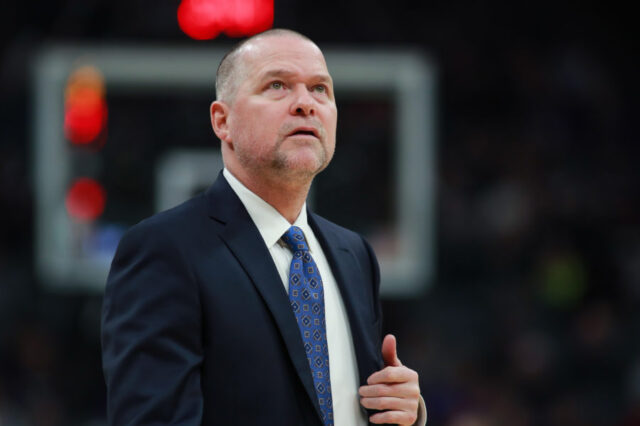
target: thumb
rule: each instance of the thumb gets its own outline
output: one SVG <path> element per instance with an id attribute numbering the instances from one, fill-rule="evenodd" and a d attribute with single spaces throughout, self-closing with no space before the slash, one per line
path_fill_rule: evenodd
<path id="1" fill-rule="evenodd" d="M 401 366 L 402 364 L 397 356 L 396 344 L 396 340 L 395 336 L 391 334 L 387 334 L 384 339 L 382 345 L 382 355 L 385 366 Z"/>

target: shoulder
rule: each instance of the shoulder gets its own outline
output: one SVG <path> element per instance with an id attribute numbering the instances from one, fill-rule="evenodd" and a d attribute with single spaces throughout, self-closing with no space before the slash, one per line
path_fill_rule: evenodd
<path id="1" fill-rule="evenodd" d="M 160 293 L 169 289 L 183 289 L 187 282 L 193 282 L 193 245 L 198 233 L 198 221 L 200 216 L 206 217 L 206 212 L 201 206 L 204 202 L 204 197 L 199 195 L 179 205 L 147 218 L 132 226 L 122 237 L 114 255 L 107 281 L 105 297 L 111 298 L 121 295 Z"/>
<path id="2" fill-rule="evenodd" d="M 161 260 L 172 264 L 181 262 L 188 265 L 195 247 L 201 239 L 202 229 L 209 220 L 206 211 L 206 197 L 200 194 L 173 208 L 155 214 L 130 227 L 121 238 L 111 264 L 112 269 L 127 266 L 132 262 L 142 265 L 150 264 L 149 259 Z"/>
<path id="3" fill-rule="evenodd" d="M 199 222 L 206 219 L 205 197 L 202 193 L 174 207 L 155 214 L 142 220 L 127 230 L 122 238 L 121 243 L 137 239 L 153 242 L 158 242 L 158 240 L 179 240 L 189 234 L 196 231 Z"/>
<path id="4" fill-rule="evenodd" d="M 131 228 L 132 231 L 142 232 L 154 229 L 161 228 L 169 230 L 179 227 L 184 227 L 193 226 L 195 221 L 201 217 L 206 217 L 206 211 L 205 207 L 206 203 L 205 197 L 202 193 L 172 208 L 155 214 L 142 220 Z"/>

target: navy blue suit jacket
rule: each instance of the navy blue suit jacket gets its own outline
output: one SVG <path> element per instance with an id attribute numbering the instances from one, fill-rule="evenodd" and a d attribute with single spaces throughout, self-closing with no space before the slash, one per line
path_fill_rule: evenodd
<path id="1" fill-rule="evenodd" d="M 104 296 L 102 327 L 103 366 L 107 388 L 108 423 L 116 426 L 173 424 L 188 425 L 320 425 L 319 408 L 299 330 L 280 277 L 266 246 L 246 210 L 221 174 L 207 191 L 177 207 L 149 218 L 132 227 L 122 238 L 113 261 Z M 371 247 L 358 235 L 311 213 L 308 220 L 322 246 L 338 284 L 347 312 L 352 333 L 361 385 L 368 376 L 382 367 L 378 266 Z"/>

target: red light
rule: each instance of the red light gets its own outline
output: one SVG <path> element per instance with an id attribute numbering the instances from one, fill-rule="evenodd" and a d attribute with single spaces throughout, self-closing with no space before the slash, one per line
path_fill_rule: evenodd
<path id="1" fill-rule="evenodd" d="M 225 30 L 225 34 L 231 37 L 249 36 L 266 30 L 272 27 L 273 23 L 273 15 L 274 11 L 273 4 L 273 0 L 236 0 L 235 14 L 231 14 L 229 24 Z"/>
<path id="2" fill-rule="evenodd" d="M 218 36 L 223 29 L 221 23 L 217 22 L 216 17 L 220 10 L 217 11 L 213 2 L 205 0 L 183 0 L 178 8 L 177 16 L 179 25 L 182 30 L 193 39 L 200 40 L 212 39 Z"/>
<path id="3" fill-rule="evenodd" d="M 178 8 L 177 17 L 180 28 L 190 37 L 199 40 L 211 39 L 217 37 L 222 31 L 231 37 L 249 36 L 271 28 L 273 21 L 273 0 L 183 0 Z"/>
<path id="4" fill-rule="evenodd" d="M 77 91 L 72 99 L 68 100 L 65 115 L 64 130 L 65 128 L 65 135 L 72 143 L 79 144 L 89 144 L 97 138 L 105 127 L 107 119 L 107 105 L 105 100 L 100 97 L 100 95 L 93 90 L 84 88 Z"/>
<path id="5" fill-rule="evenodd" d="M 94 180 L 89 178 L 80 178 L 75 180 L 68 192 L 66 197 L 65 204 L 68 212 L 70 216 L 78 221 L 85 222 L 93 221 L 103 213 L 106 203 L 106 193 L 102 186 Z"/>
<path id="6" fill-rule="evenodd" d="M 106 128 L 107 118 L 107 104 L 105 98 L 104 80 L 98 70 L 90 66 L 85 66 L 74 71 L 69 78 L 65 92 L 65 106 L 64 127 L 65 135 L 73 144 L 86 145 L 96 141 Z"/>

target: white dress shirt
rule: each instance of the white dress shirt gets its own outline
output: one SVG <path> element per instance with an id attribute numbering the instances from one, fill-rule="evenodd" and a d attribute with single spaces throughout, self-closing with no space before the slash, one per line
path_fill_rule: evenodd
<path id="1" fill-rule="evenodd" d="M 359 381 L 358 367 L 349 323 L 345 308 L 334 276 L 322 249 L 307 221 L 306 202 L 293 225 L 303 230 L 311 254 L 319 269 L 323 284 L 325 304 L 325 314 L 327 333 L 334 418 L 334 424 L 341 426 L 363 426 L 368 424 L 366 413 L 361 408 L 358 395 Z M 282 236 L 292 225 L 273 207 L 247 188 L 225 168 L 222 174 L 245 207 L 260 233 L 272 257 L 286 291 L 288 292 L 288 278 L 290 265 L 293 255 L 289 248 L 278 243 Z"/>

